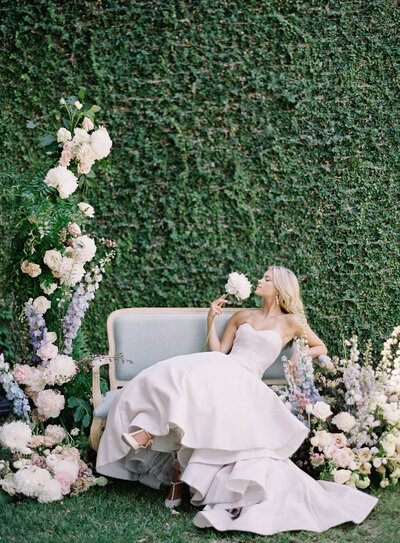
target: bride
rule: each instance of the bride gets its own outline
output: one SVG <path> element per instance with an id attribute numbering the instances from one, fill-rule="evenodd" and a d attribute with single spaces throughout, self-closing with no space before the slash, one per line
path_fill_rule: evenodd
<path id="1" fill-rule="evenodd" d="M 325 345 L 302 319 L 303 308 L 298 281 L 293 272 L 281 266 L 271 266 L 258 282 L 255 293 L 263 299 L 263 309 L 238 311 L 230 319 L 220 340 L 215 330 L 214 317 L 220 315 L 226 299 L 222 296 L 211 304 L 207 322 L 210 328 L 209 352 L 178 356 L 160 362 L 144 370 L 128 383 L 114 401 L 110 409 L 105 430 L 100 441 L 96 467 L 98 472 L 108 476 L 141 482 L 153 488 L 171 485 L 170 492 L 165 502 L 168 508 L 179 506 L 184 483 L 189 487 L 192 504 L 204 507 L 193 519 L 197 528 L 213 527 L 219 530 L 237 530 L 266 535 L 292 530 L 307 530 L 319 532 L 347 521 L 362 522 L 377 503 L 377 499 L 351 487 L 327 481 L 316 481 L 295 465 L 290 458 L 308 435 L 308 428 L 286 409 L 280 399 L 261 379 L 264 372 L 276 359 L 284 345 L 305 332 L 309 347 L 308 354 L 314 358 L 327 352 Z"/>

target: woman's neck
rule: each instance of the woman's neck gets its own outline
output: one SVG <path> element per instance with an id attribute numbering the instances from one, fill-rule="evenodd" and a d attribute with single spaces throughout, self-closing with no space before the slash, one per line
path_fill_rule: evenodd
<path id="1" fill-rule="evenodd" d="M 265 299 L 264 297 L 264 303 L 263 308 L 259 311 L 261 311 L 261 315 L 266 319 L 268 319 L 268 318 L 282 313 L 280 306 L 276 303 L 276 299 L 275 298 L 271 299 Z"/>

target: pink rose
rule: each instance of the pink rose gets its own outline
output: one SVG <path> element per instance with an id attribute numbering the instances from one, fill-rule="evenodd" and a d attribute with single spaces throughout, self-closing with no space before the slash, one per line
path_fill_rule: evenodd
<path id="1" fill-rule="evenodd" d="M 75 154 L 75 152 L 74 147 L 71 141 L 66 141 L 68 142 L 64 143 L 63 150 L 59 161 L 59 165 L 68 167 L 70 163 L 70 161 L 74 158 Z"/>
<path id="2" fill-rule="evenodd" d="M 71 473 L 65 472 L 57 472 L 56 477 L 57 481 L 60 483 L 61 489 L 62 494 L 65 495 L 69 493 L 70 491 L 70 487 L 72 483 L 73 479 Z"/>
<path id="3" fill-rule="evenodd" d="M 24 365 L 20 365 L 16 367 L 13 371 L 13 375 L 18 384 L 27 384 L 30 379 L 32 376 L 32 368 L 25 364 Z"/>
<path id="4" fill-rule="evenodd" d="M 89 131 L 94 129 L 94 124 L 91 119 L 90 119 L 87 117 L 85 117 L 82 123 L 82 127 L 84 130 Z"/>
<path id="5" fill-rule="evenodd" d="M 51 369 L 47 368 L 45 368 L 42 373 L 42 378 L 44 382 L 48 385 L 54 385 L 56 380 L 56 375 Z"/>
<path id="6" fill-rule="evenodd" d="M 58 347 L 52 343 L 48 343 L 42 347 L 38 349 L 37 354 L 42 360 L 49 360 L 57 356 L 58 352 Z"/>
<path id="7" fill-rule="evenodd" d="M 80 229 L 79 225 L 74 222 L 69 222 L 68 227 L 68 231 L 70 235 L 74 237 L 76 236 L 80 236 L 81 234 L 81 229 Z"/>

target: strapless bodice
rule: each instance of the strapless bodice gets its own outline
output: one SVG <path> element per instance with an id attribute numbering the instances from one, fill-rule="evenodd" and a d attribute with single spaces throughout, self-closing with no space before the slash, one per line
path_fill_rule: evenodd
<path id="1" fill-rule="evenodd" d="M 261 378 L 267 368 L 273 364 L 282 349 L 282 340 L 280 334 L 274 330 L 256 330 L 247 322 L 242 324 L 238 327 L 233 345 L 229 356 L 238 364 Z"/>

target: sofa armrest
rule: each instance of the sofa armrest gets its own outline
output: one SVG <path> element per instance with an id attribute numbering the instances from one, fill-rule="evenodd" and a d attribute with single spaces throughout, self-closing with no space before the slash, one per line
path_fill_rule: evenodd
<path id="1" fill-rule="evenodd" d="M 99 356 L 92 361 L 92 404 L 94 409 L 102 403 L 102 396 L 100 386 L 100 367 L 104 365 L 109 365 L 109 376 L 110 390 L 113 390 L 117 388 L 115 377 L 115 366 L 114 361 L 112 358 L 105 356 Z"/>

